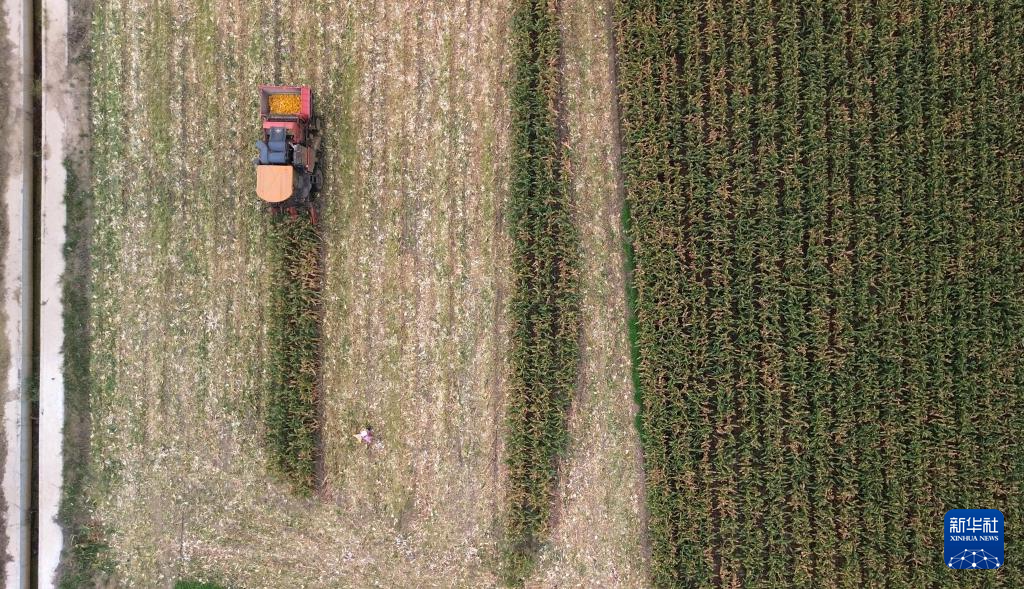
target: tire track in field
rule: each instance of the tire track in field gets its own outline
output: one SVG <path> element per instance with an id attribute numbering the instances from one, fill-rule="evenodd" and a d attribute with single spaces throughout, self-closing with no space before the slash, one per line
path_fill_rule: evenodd
<path id="1" fill-rule="evenodd" d="M 632 261 L 626 257 L 633 255 L 628 232 L 628 211 L 626 211 L 625 182 L 622 166 L 623 143 L 622 136 L 622 115 L 619 91 L 618 41 L 615 20 L 615 0 L 606 0 L 605 9 L 605 24 L 608 49 L 608 81 L 610 88 L 612 121 L 611 128 L 611 162 L 615 177 L 615 204 L 613 208 L 624 222 L 621 224 L 620 247 L 623 253 L 623 292 L 626 299 L 626 326 L 635 321 L 634 310 L 630 308 L 630 303 L 633 276 Z M 651 546 L 648 528 L 649 516 L 646 498 L 646 482 L 643 450 L 638 430 L 634 439 L 633 448 L 634 459 L 638 469 L 638 483 L 640 487 L 639 520 L 641 528 L 641 545 L 644 562 L 645 576 L 651 553 Z M 640 407 L 637 401 L 638 393 L 631 380 L 630 419 L 634 425 L 638 423 Z M 635 342 L 627 335 L 631 355 Z M 636 370 L 630 357 L 631 377 Z"/>

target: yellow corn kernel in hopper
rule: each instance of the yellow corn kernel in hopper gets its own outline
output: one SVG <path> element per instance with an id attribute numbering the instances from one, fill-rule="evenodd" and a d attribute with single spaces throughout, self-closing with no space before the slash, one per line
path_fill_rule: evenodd
<path id="1" fill-rule="evenodd" d="M 271 114 L 286 115 L 295 115 L 299 113 L 300 107 L 300 96 L 292 94 L 276 94 L 269 97 L 269 106 Z"/>

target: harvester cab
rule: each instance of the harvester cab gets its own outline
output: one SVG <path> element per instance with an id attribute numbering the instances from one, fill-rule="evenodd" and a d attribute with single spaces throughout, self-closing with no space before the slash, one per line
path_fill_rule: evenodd
<path id="1" fill-rule="evenodd" d="M 280 86 L 260 85 L 259 89 L 262 138 L 257 144 L 258 152 L 256 189 L 258 197 L 266 203 L 267 208 L 277 215 L 284 212 L 296 217 L 301 211 L 308 211 L 312 223 L 317 223 L 318 195 L 322 188 L 323 178 L 320 153 L 321 131 L 319 118 L 313 114 L 312 95 L 309 86 Z"/>

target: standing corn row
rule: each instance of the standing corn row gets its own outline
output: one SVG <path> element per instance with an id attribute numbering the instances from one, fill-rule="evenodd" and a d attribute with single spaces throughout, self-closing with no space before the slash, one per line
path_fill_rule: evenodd
<path id="1" fill-rule="evenodd" d="M 579 349 L 578 239 L 564 172 L 564 149 L 559 139 L 560 78 L 558 73 L 559 35 L 556 5 L 545 1 L 519 0 L 512 24 L 515 70 L 511 94 L 512 108 L 511 184 L 508 217 L 513 244 L 512 261 L 514 292 L 509 306 L 512 326 L 511 377 L 508 389 L 506 463 L 508 468 L 503 576 L 508 583 L 521 586 L 533 565 L 533 559 L 546 533 L 557 475 L 557 457 L 566 446 L 567 413 L 576 380 Z"/>
<path id="2" fill-rule="evenodd" d="M 293 218 L 285 216 L 272 221 L 269 232 L 273 279 L 275 283 L 270 303 L 268 328 L 269 356 L 269 383 L 266 402 L 266 421 L 271 465 L 302 491 L 309 491 L 315 486 L 315 463 L 319 433 L 318 406 L 320 399 L 321 333 L 322 319 L 322 285 L 321 238 L 315 227 L 303 216 Z"/>

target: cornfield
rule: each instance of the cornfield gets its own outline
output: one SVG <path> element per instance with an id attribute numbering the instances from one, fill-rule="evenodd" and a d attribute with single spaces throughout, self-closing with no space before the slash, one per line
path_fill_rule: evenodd
<path id="1" fill-rule="evenodd" d="M 961 507 L 1000 508 L 1010 523 L 1024 518 L 1024 338 L 1024 128 L 1020 116 L 1024 94 L 1024 11 L 1010 3 L 815 1 L 622 2 L 616 7 L 629 238 L 635 255 L 636 367 L 646 472 L 653 579 L 657 587 L 780 586 L 1022 586 L 1020 569 L 971 580 L 943 566 L 941 527 L 945 510 Z M 1020 526 L 1007 526 L 1007 546 L 1020 543 Z"/>
<path id="2" fill-rule="evenodd" d="M 1024 16 L 1019 0 L 806 0 L 433 2 L 406 11 L 389 2 L 295 3 L 284 22 L 254 3 L 94 2 L 90 20 L 90 182 L 68 187 L 65 361 L 68 421 L 62 519 L 68 536 L 60 586 L 168 587 L 170 575 L 235 587 L 715 587 L 1024 587 L 1017 556 L 1024 505 Z M 252 141 L 258 132 L 258 85 L 284 81 L 311 85 L 329 148 L 323 169 L 333 193 L 319 230 L 304 219 L 267 220 L 253 192 Z M 944 567 L 940 526 L 947 508 L 1001 508 L 1011 561 L 1001 570 L 971 574 Z M 627 273 L 620 270 L 618 172 L 624 181 Z M 364 423 L 376 427 L 381 445 L 368 450 L 350 437 Z M 194 153 L 247 154 L 222 166 L 196 166 Z M 640 406 L 635 432 L 629 424 L 633 391 Z"/>

